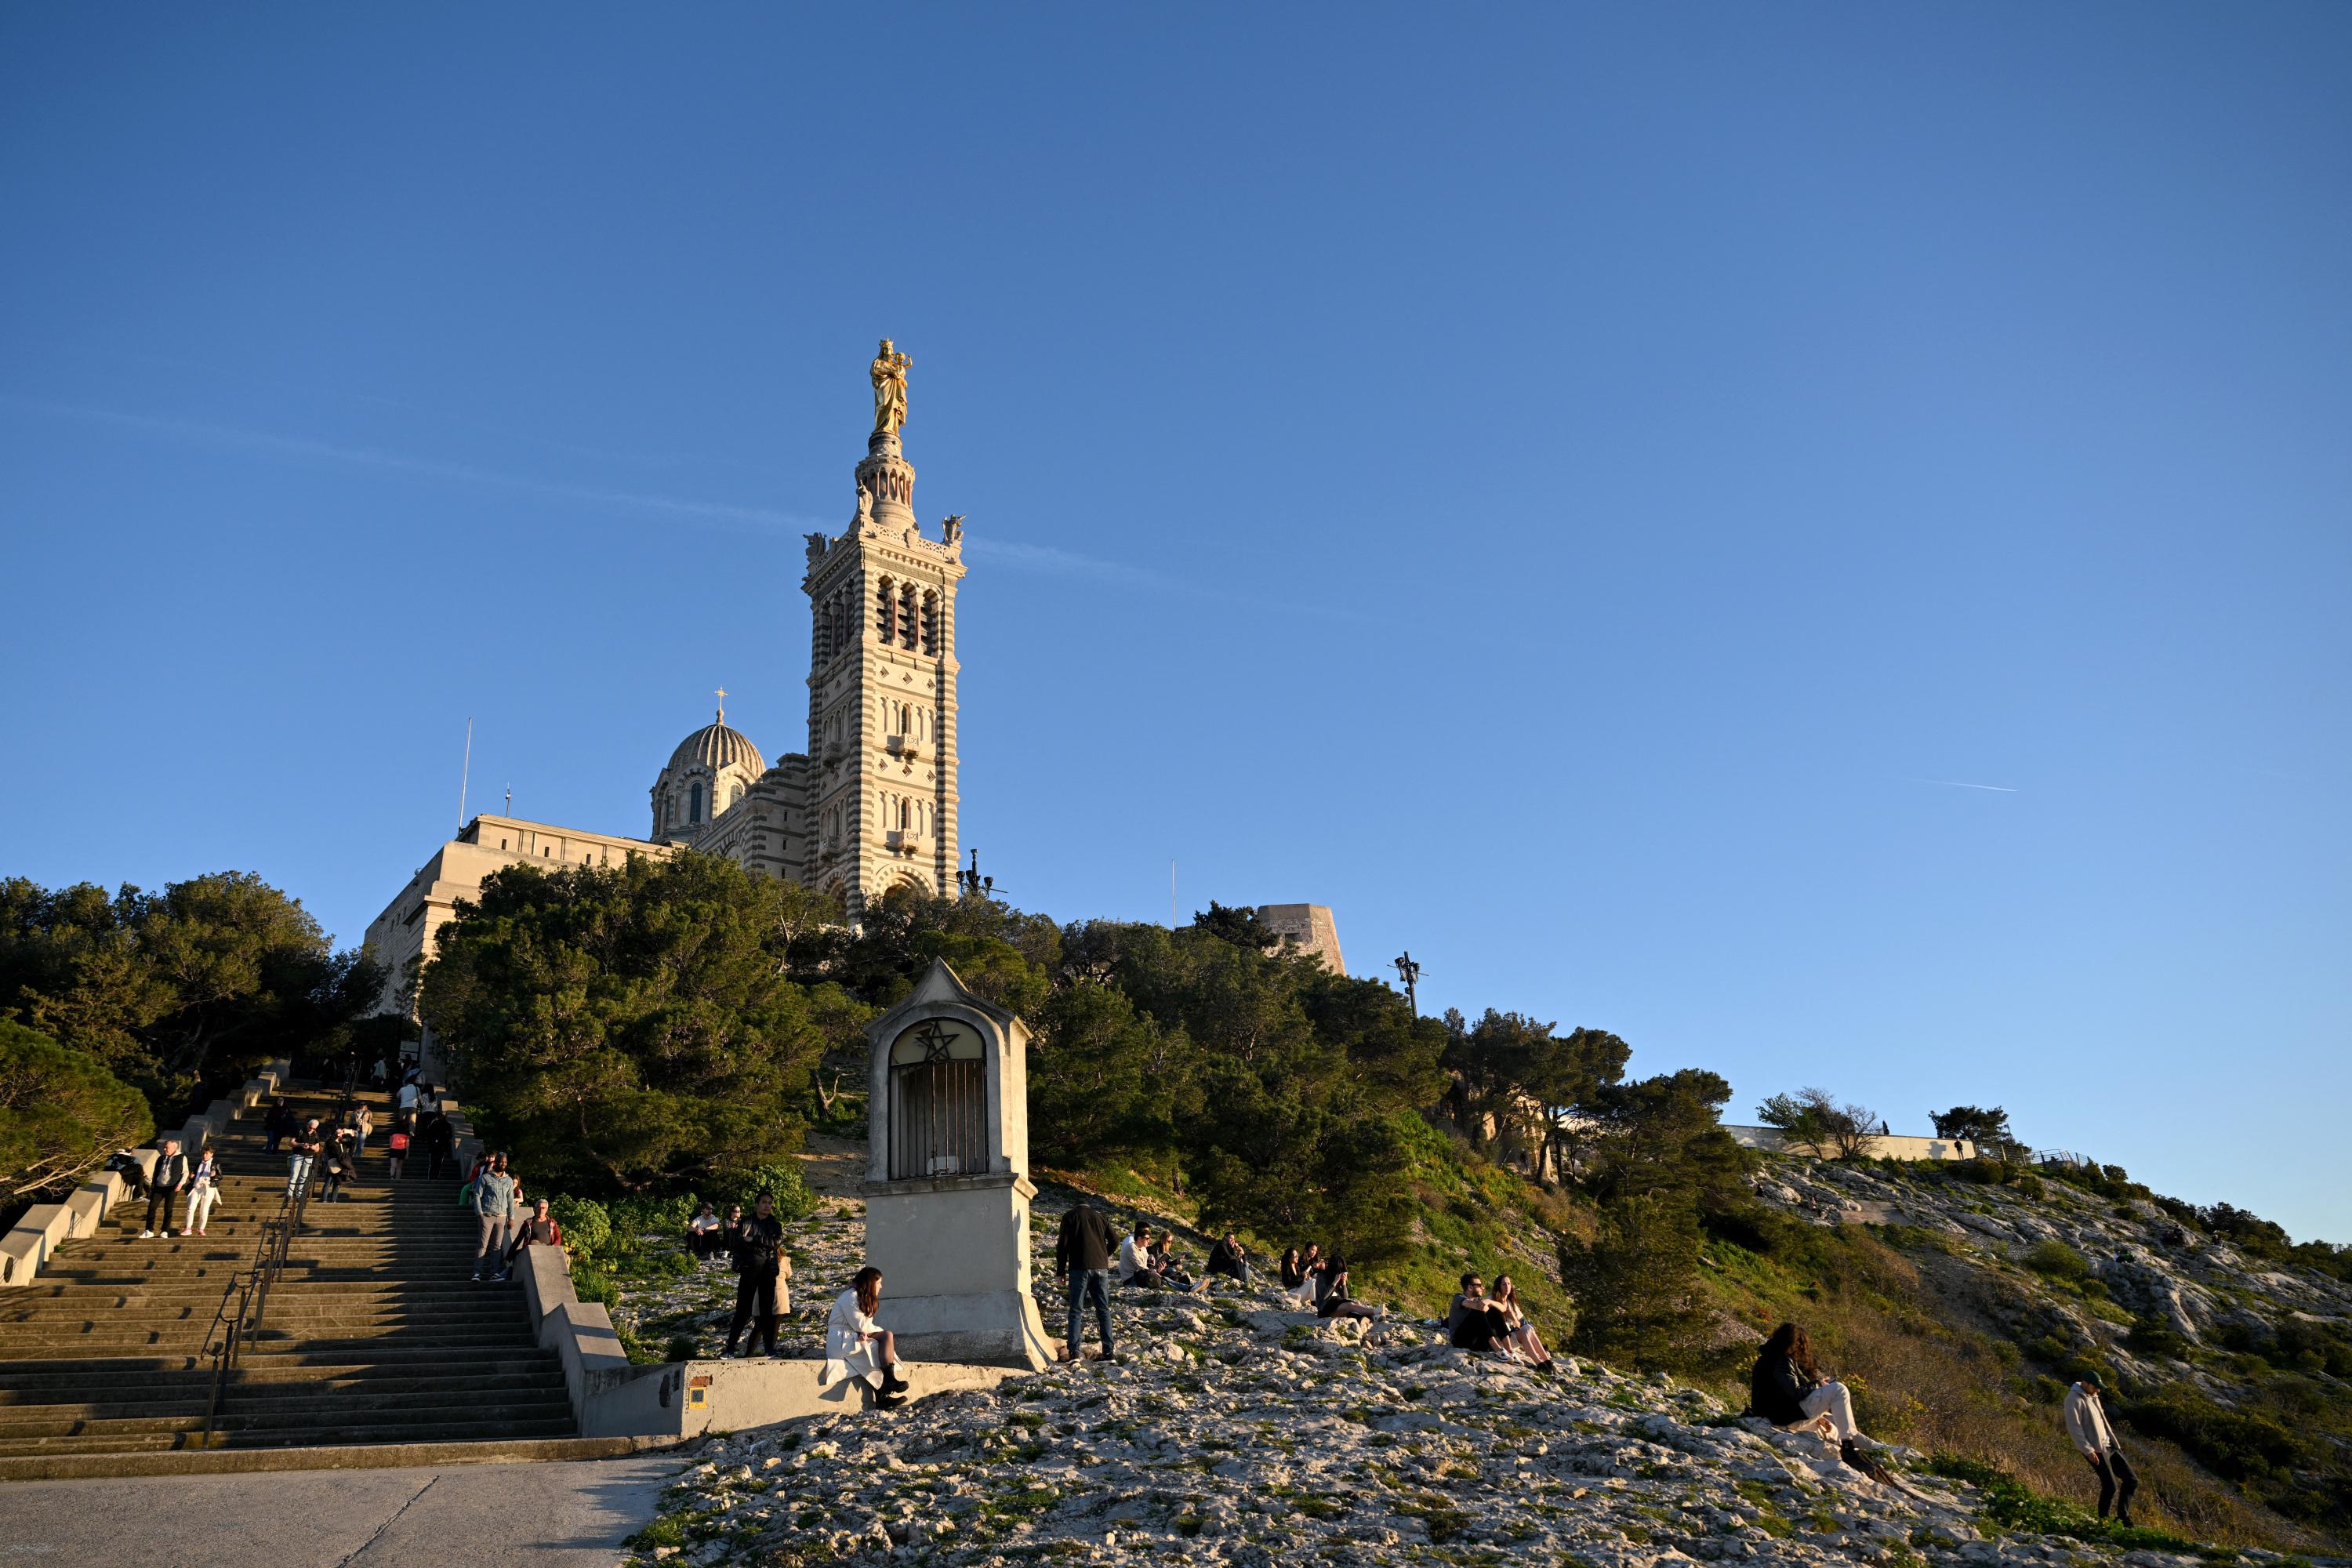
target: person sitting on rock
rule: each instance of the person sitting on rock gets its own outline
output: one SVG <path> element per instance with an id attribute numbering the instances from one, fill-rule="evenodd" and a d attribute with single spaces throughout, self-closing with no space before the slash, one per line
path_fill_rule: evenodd
<path id="1" fill-rule="evenodd" d="M 1505 1274 L 1497 1276 L 1491 1299 L 1504 1312 L 1507 1324 L 1505 1342 L 1510 1350 L 1541 1373 L 1549 1373 L 1554 1370 L 1554 1363 L 1530 1321 L 1526 1318 L 1512 1277 Z"/>
<path id="2" fill-rule="evenodd" d="M 1150 1267 L 1159 1274 L 1164 1288 L 1188 1292 L 1197 1289 L 1197 1282 L 1182 1266 L 1174 1250 L 1172 1234 L 1163 1227 L 1158 1231 L 1150 1250 Z"/>
<path id="3" fill-rule="evenodd" d="M 1792 1322 L 1784 1322 L 1774 1331 L 1764 1345 L 1751 1373 L 1751 1412 L 1783 1428 L 1825 1422 L 1839 1446 L 1840 1458 L 1850 1466 L 1877 1479 L 1885 1472 L 1862 1450 L 1850 1390 L 1843 1383 L 1826 1377 L 1816 1364 L 1805 1330 Z"/>
<path id="4" fill-rule="evenodd" d="M 2101 1380 L 2094 1373 L 2087 1373 L 2069 1388 L 2063 1405 L 2063 1422 L 2069 1436 L 2091 1464 L 2101 1483 L 2096 1512 L 2104 1520 L 2112 1502 L 2117 1522 L 2129 1528 L 2129 1507 L 2138 1486 L 2135 1471 L 2123 1454 L 2104 1413 Z"/>
<path id="5" fill-rule="evenodd" d="M 1245 1286 L 1251 1281 L 1251 1267 L 1245 1253 L 1238 1242 L 1234 1232 L 1229 1230 L 1211 1247 L 1206 1265 L 1206 1273 L 1212 1277 L 1222 1276 L 1230 1278 Z"/>
<path id="6" fill-rule="evenodd" d="M 1150 1230 L 1147 1221 L 1137 1220 L 1130 1234 L 1121 1241 L 1117 1267 L 1119 1283 L 1158 1289 L 1164 1282 L 1160 1275 L 1151 1267 Z"/>
<path id="7" fill-rule="evenodd" d="M 701 1205 L 699 1212 L 689 1220 L 687 1226 L 687 1238 L 692 1256 L 705 1262 L 718 1254 L 725 1247 L 727 1225 L 718 1215 L 714 1205 L 707 1201 Z"/>
<path id="8" fill-rule="evenodd" d="M 1309 1310 L 1318 1305 L 1325 1288 L 1328 1266 L 1318 1243 L 1309 1243 L 1301 1257 L 1300 1267 L 1304 1276 L 1304 1291 L 1301 1304 Z"/>
<path id="9" fill-rule="evenodd" d="M 826 1333 L 826 1361 L 820 1375 L 821 1386 L 845 1375 L 866 1381 L 875 1392 L 873 1405 L 884 1409 L 904 1405 L 908 1385 L 900 1375 L 893 1335 L 876 1322 L 874 1314 L 879 1310 L 882 1271 L 869 1265 L 855 1275 L 852 1287 L 840 1294 L 829 1313 Z"/>
<path id="10" fill-rule="evenodd" d="M 1461 1275 L 1460 1289 L 1449 1304 L 1446 1324 L 1449 1342 L 1456 1348 L 1480 1352 L 1508 1349 L 1508 1321 L 1505 1311 L 1486 1297 L 1482 1277 L 1475 1270 Z"/>
<path id="11" fill-rule="evenodd" d="M 1349 1293 L 1347 1259 L 1336 1254 L 1327 1264 L 1323 1297 L 1317 1309 L 1318 1316 L 1325 1319 L 1348 1318 L 1376 1321 L 1385 1316 L 1385 1310 L 1378 1306 L 1355 1300 Z"/>

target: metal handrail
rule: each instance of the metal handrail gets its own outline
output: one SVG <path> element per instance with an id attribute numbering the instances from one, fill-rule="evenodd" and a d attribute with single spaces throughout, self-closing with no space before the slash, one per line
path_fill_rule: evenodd
<path id="1" fill-rule="evenodd" d="M 205 1352 L 213 1358 L 214 1373 L 206 1414 L 199 1436 L 199 1447 L 214 1446 L 227 1379 L 246 1344 L 255 1338 L 263 1322 L 270 1288 L 286 1267 L 291 1240 L 299 1229 L 306 1208 L 313 1166 L 305 1164 L 299 1186 L 290 1178 L 278 1215 L 264 1222 L 250 1267 L 232 1274 L 207 1334 Z M 233 1296 L 237 1303 L 233 1314 L 228 1308 Z M 210 1338 L 215 1330 L 222 1331 L 217 1341 Z"/>

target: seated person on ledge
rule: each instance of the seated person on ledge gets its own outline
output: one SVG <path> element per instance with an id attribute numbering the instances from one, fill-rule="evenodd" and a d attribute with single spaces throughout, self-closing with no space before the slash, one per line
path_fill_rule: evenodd
<path id="1" fill-rule="evenodd" d="M 1159 1231 L 1150 1249 L 1151 1264 L 1167 1288 L 1181 1291 L 1190 1291 L 1197 1289 L 1197 1282 L 1177 1259 L 1173 1247 L 1172 1234 L 1163 1227 Z"/>
<path id="2" fill-rule="evenodd" d="M 1150 1230 L 1146 1222 L 1138 1219 L 1129 1235 L 1121 1241 L 1116 1268 L 1119 1283 L 1151 1289 L 1160 1288 L 1165 1283 L 1159 1272 L 1152 1267 L 1150 1242 Z"/>
<path id="3" fill-rule="evenodd" d="M 1323 1298 L 1318 1309 L 1318 1315 L 1325 1319 L 1346 1318 L 1378 1321 L 1385 1315 L 1385 1309 L 1353 1300 L 1349 1291 L 1348 1263 L 1343 1257 L 1334 1256 L 1327 1265 L 1326 1282 Z"/>
<path id="4" fill-rule="evenodd" d="M 1206 1266 L 1206 1273 L 1211 1276 L 1225 1276 L 1245 1285 L 1251 1280 L 1251 1266 L 1234 1232 L 1229 1230 L 1211 1248 Z"/>
<path id="5" fill-rule="evenodd" d="M 1454 1347 L 1480 1352 L 1508 1349 L 1509 1324 L 1507 1312 L 1486 1296 L 1483 1279 L 1474 1270 L 1461 1276 L 1461 1289 L 1449 1304 L 1446 1324 L 1449 1342 Z"/>
<path id="6" fill-rule="evenodd" d="M 879 1306 L 882 1273 L 869 1265 L 856 1275 L 852 1286 L 838 1296 L 829 1314 L 826 1333 L 826 1362 L 820 1374 L 821 1387 L 845 1374 L 866 1382 L 874 1389 L 874 1406 L 887 1409 L 904 1405 L 908 1385 L 900 1374 L 893 1334 L 878 1326 L 874 1316 Z"/>
<path id="7" fill-rule="evenodd" d="M 698 1214 L 689 1220 L 687 1226 L 687 1237 L 690 1250 L 697 1258 L 706 1260 L 726 1250 L 725 1224 L 719 1215 L 713 1204 L 705 1201 Z"/>
<path id="8" fill-rule="evenodd" d="M 1496 1277 L 1492 1300 L 1504 1310 L 1507 1325 L 1506 1342 L 1514 1354 L 1530 1363 L 1539 1372 L 1548 1373 L 1553 1371 L 1554 1363 L 1532 1324 L 1525 1318 L 1512 1278 L 1507 1274 Z"/>

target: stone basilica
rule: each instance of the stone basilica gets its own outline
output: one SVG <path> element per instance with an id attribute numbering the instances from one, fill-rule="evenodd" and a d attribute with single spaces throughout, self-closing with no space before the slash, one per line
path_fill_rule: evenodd
<path id="1" fill-rule="evenodd" d="M 511 863 L 615 865 L 630 853 L 664 855 L 687 847 L 840 896 L 853 919 L 868 901 L 902 886 L 932 894 L 954 892 L 957 856 L 955 592 L 963 575 L 961 517 L 948 517 L 935 538 L 923 532 L 911 506 L 916 472 L 902 453 L 908 359 L 885 340 L 872 367 L 877 420 L 856 475 L 856 510 L 841 534 L 808 534 L 803 584 L 812 605 L 807 752 L 783 754 L 771 766 L 752 741 L 718 717 L 678 744 L 651 785 L 649 831 L 641 839 L 486 814 L 470 818 L 416 873 L 370 927 L 366 940 L 396 977 L 432 955 L 435 931 L 490 872 Z"/>
<path id="2" fill-rule="evenodd" d="M 877 430 L 856 471 L 858 511 L 843 534 L 808 536 L 804 588 L 812 602 L 808 750 L 767 764 L 751 740 L 719 719 L 682 741 L 652 785 L 649 840 L 733 858 L 746 868 L 840 894 L 852 912 L 898 886 L 937 894 L 953 889 L 957 853 L 955 594 L 962 574 L 961 518 L 949 518 L 937 540 L 923 533 L 910 507 L 915 475 L 895 430 Z"/>

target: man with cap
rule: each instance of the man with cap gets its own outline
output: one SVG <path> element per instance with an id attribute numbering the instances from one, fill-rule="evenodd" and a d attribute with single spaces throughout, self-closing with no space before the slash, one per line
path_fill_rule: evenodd
<path id="1" fill-rule="evenodd" d="M 2099 1517 L 2105 1518 L 2112 1502 L 2117 1522 L 2129 1527 L 2128 1510 L 2138 1485 L 2135 1472 L 2122 1453 L 2103 1410 L 2101 1380 L 2094 1373 L 2086 1373 L 2068 1389 L 2063 1406 L 2063 1421 L 2069 1436 L 2092 1466 L 2101 1483 L 2097 1510 Z"/>

